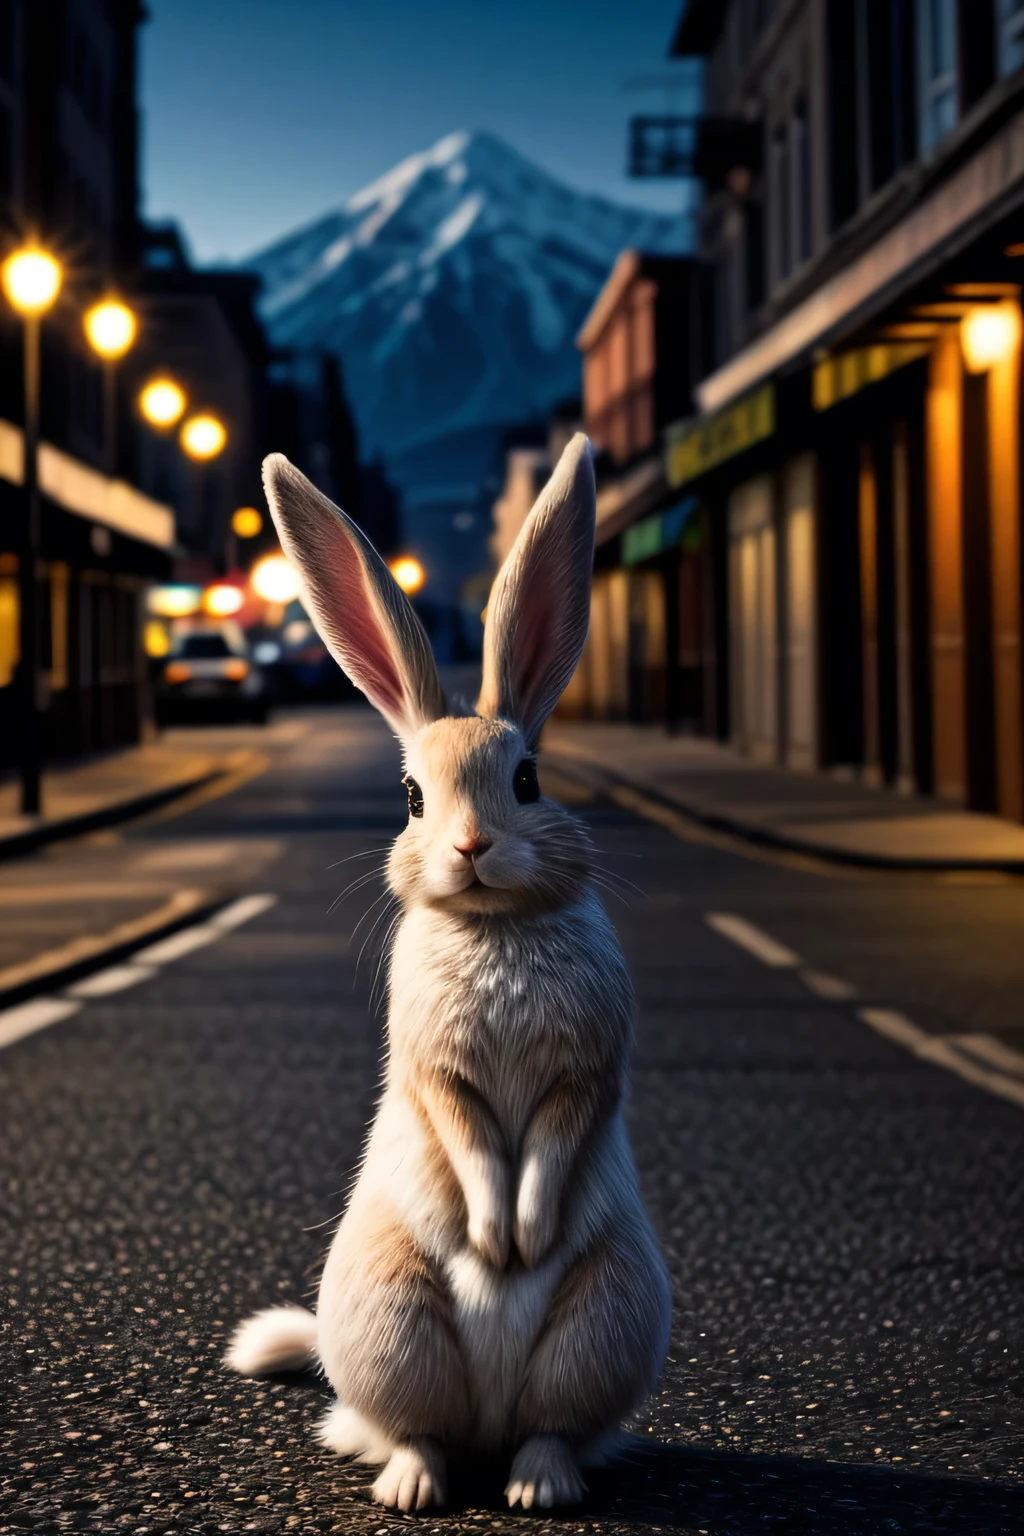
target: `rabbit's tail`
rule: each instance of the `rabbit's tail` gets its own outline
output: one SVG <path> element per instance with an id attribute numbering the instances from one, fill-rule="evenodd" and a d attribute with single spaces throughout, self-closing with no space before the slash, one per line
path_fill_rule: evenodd
<path id="1" fill-rule="evenodd" d="M 376 1426 L 353 1409 L 340 1402 L 335 1402 L 324 1416 L 317 1429 L 317 1437 L 323 1445 L 340 1456 L 351 1457 L 365 1463 L 376 1464 L 387 1463 L 396 1445 Z"/>
<path id="2" fill-rule="evenodd" d="M 313 1313 L 296 1305 L 262 1310 L 240 1324 L 232 1335 L 224 1356 L 224 1364 L 245 1377 L 258 1377 L 284 1372 L 305 1370 L 315 1364 L 317 1356 L 317 1322 Z"/>

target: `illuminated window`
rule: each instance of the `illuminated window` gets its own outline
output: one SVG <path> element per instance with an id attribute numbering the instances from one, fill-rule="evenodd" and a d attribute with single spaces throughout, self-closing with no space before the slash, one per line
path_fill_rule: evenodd
<path id="1" fill-rule="evenodd" d="M 19 655 L 19 602 L 17 572 L 18 566 L 17 557 L 12 554 L 0 553 L 0 688 L 9 686 L 13 681 Z"/>

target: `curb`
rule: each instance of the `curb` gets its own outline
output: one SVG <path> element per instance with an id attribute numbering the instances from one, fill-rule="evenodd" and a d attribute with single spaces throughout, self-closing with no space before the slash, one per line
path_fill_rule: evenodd
<path id="1" fill-rule="evenodd" d="M 172 802 L 225 776 L 231 769 L 219 767 L 192 778 L 175 782 L 169 785 L 74 816 L 42 822 L 38 825 L 0 837 L 0 862 L 25 856 L 50 843 L 73 838 L 138 817 Z"/>
<path id="2" fill-rule="evenodd" d="M 595 783 L 608 788 L 626 789 L 647 799 L 662 808 L 681 814 L 704 828 L 736 837 L 756 846 L 817 859 L 835 865 L 892 872 L 921 873 L 1002 873 L 1010 875 L 1024 875 L 1024 860 L 1006 859 L 934 859 L 903 857 L 840 848 L 797 838 L 717 812 L 712 812 L 586 758 L 562 754 L 552 748 L 543 754 L 560 770 L 593 788 Z"/>
<path id="3" fill-rule="evenodd" d="M 182 911 L 175 916 L 146 928 L 141 925 L 129 938 L 114 942 L 81 958 L 36 974 L 22 982 L 0 990 L 0 1012 L 36 996 L 64 988 L 89 975 L 124 960 L 137 951 L 187 928 L 201 923 L 235 899 L 232 894 L 223 892 Z"/>

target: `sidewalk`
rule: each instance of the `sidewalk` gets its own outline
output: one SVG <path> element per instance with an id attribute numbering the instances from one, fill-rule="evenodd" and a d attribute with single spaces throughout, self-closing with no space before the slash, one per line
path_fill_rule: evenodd
<path id="1" fill-rule="evenodd" d="M 19 856 L 56 839 L 92 831 L 153 809 L 213 780 L 233 767 L 235 755 L 198 750 L 191 744 L 161 741 L 106 754 L 83 761 L 49 767 L 43 775 L 43 816 L 30 818 L 19 813 L 20 788 L 16 774 L 9 772 L 0 777 L 0 860 Z"/>
<path id="2" fill-rule="evenodd" d="M 967 812 L 934 799 L 900 794 L 822 772 L 803 772 L 755 763 L 733 749 L 705 739 L 667 736 L 663 730 L 620 724 L 575 723 L 555 720 L 545 729 L 544 754 L 564 770 L 596 782 L 631 787 L 710 826 L 765 845 L 808 853 L 840 863 L 889 869 L 1024 872 L 1024 827 L 992 816 Z"/>

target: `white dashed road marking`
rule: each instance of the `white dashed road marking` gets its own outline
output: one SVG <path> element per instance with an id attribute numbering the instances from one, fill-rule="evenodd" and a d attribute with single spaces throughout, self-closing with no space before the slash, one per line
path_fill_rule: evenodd
<path id="1" fill-rule="evenodd" d="M 712 929 L 741 947 L 772 968 L 794 968 L 801 965 L 801 959 L 795 952 L 775 940 L 744 918 L 729 913 L 708 913 L 705 919 Z"/>
<path id="2" fill-rule="evenodd" d="M 216 941 L 274 906 L 278 899 L 275 894 L 261 893 L 236 900 L 205 922 L 182 930 L 137 952 L 124 962 L 94 973 L 66 988 L 61 995 L 37 997 L 0 1012 L 0 1049 L 77 1013 L 86 1001 L 112 995 L 155 977 L 161 965 L 180 958 Z"/>
<path id="3" fill-rule="evenodd" d="M 857 1017 L 877 1033 L 925 1061 L 953 1072 L 972 1085 L 1024 1107 L 1024 1055 L 987 1034 L 932 1035 L 897 1010 L 877 1007 L 858 1008 Z M 794 968 L 803 966 L 799 956 L 745 919 L 730 913 L 708 913 L 705 920 L 713 929 L 773 968 Z M 837 1002 L 855 998 L 856 990 L 841 978 L 802 967 L 799 977 L 814 994 Z"/>

